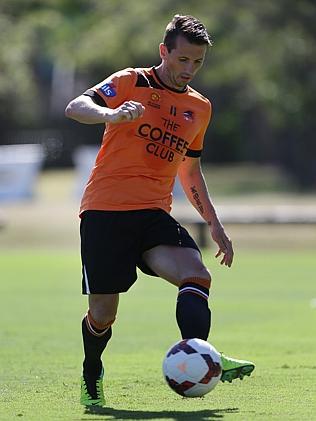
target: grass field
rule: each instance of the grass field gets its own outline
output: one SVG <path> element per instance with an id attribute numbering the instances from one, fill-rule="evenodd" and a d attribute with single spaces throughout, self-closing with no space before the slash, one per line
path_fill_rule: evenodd
<path id="1" fill-rule="evenodd" d="M 80 294 L 79 286 L 80 270 L 77 252 L 13 251 L 1 253 L 0 262 L 2 281 L 0 285 L 1 307 L 1 344 L 0 353 L 1 369 L 0 420 L 24 419 L 29 420 L 210 420 L 214 419 L 237 420 L 316 420 L 315 411 L 316 337 L 315 279 L 316 262 L 314 253 L 308 251 L 280 253 L 243 252 L 236 260 L 234 268 L 230 270 L 219 267 L 210 257 L 206 262 L 212 267 L 215 280 L 212 294 L 213 326 L 210 341 L 219 349 L 231 355 L 256 361 L 257 368 L 252 377 L 229 384 L 219 384 L 215 390 L 201 399 L 183 399 L 172 392 L 165 384 L 161 372 L 161 362 L 166 349 L 179 338 L 174 318 L 175 294 L 173 287 L 154 278 L 141 276 L 128 295 L 122 296 L 119 315 L 105 359 L 107 377 L 106 386 L 107 406 L 102 414 L 88 414 L 78 405 L 81 358 L 80 319 L 86 307 L 85 300 Z"/>
<path id="2" fill-rule="evenodd" d="M 1 213 L 5 226 L 0 232 L 0 295 L 1 299 L 0 336 L 0 421 L 8 421 L 20 419 L 28 421 L 65 420 L 187 420 L 191 421 L 208 420 L 316 420 L 316 292 L 315 283 L 316 261 L 316 237 L 315 226 L 230 226 L 229 231 L 234 241 L 236 252 L 235 263 L 231 269 L 222 268 L 214 258 L 215 248 L 204 250 L 204 259 L 212 271 L 214 279 L 210 303 L 213 311 L 213 326 L 209 340 L 217 349 L 230 355 L 256 362 L 256 370 L 250 378 L 228 384 L 220 384 L 208 395 L 200 399 L 184 399 L 172 392 L 164 382 L 161 371 L 161 363 L 167 348 L 180 338 L 174 318 L 176 292 L 172 286 L 157 279 L 141 275 L 129 293 L 121 297 L 119 314 L 113 329 L 114 333 L 105 355 L 107 407 L 99 414 L 86 413 L 79 403 L 79 390 L 82 358 L 81 319 L 86 309 L 86 299 L 80 295 L 80 272 L 77 203 L 73 196 L 74 178 L 68 171 L 43 175 L 38 186 L 38 196 L 33 202 L 4 206 Z M 281 200 L 275 194 L 271 200 Z M 244 200 L 255 201 L 252 196 Z"/>

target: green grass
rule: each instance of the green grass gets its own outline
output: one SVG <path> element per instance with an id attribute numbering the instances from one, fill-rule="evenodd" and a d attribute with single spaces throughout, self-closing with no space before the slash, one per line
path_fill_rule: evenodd
<path id="1" fill-rule="evenodd" d="M 57 252 L 33 251 L 2 251 L 0 256 L 1 278 L 0 288 L 1 306 L 0 333 L 0 420 L 152 420 L 290 420 L 315 420 L 316 337 L 315 333 L 316 309 L 311 304 L 316 295 L 315 288 L 316 254 L 306 251 L 264 253 L 258 251 L 243 252 L 237 257 L 233 269 L 221 268 L 213 258 L 205 259 L 212 270 L 214 279 L 212 292 L 213 326 L 209 340 L 217 349 L 230 355 L 255 361 L 257 367 L 252 377 L 229 384 L 219 384 L 214 391 L 200 399 L 184 399 L 172 392 L 164 382 L 161 372 L 161 362 L 166 349 L 179 338 L 174 316 L 176 289 L 159 279 L 142 276 L 130 292 L 121 297 L 119 315 L 113 329 L 114 333 L 105 355 L 107 408 L 101 414 L 89 414 L 78 404 L 82 351 L 80 331 L 80 320 L 86 308 L 86 299 L 80 295 L 80 263 L 78 254 L 72 251 Z"/>

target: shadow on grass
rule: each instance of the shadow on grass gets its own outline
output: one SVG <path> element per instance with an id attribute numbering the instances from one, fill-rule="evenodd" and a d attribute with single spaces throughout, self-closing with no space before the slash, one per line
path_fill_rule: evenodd
<path id="1" fill-rule="evenodd" d="M 85 413 L 87 415 L 103 415 L 108 416 L 104 419 L 133 420 L 150 420 L 161 419 L 177 421 L 186 419 L 192 421 L 204 421 L 223 418 L 225 414 L 232 413 L 232 414 L 240 412 L 238 408 L 230 408 L 218 409 L 195 411 L 147 411 L 119 410 L 108 407 L 94 407 L 90 408 L 86 408 Z"/>

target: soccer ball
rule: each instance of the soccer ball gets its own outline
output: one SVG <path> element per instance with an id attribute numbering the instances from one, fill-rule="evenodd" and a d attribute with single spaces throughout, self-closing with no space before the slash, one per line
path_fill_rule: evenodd
<path id="1" fill-rule="evenodd" d="M 220 354 L 212 345 L 205 341 L 197 338 L 180 340 L 172 346 L 168 351 L 163 361 L 163 373 L 166 381 L 170 388 L 180 395 L 187 397 L 200 397 L 213 390 L 220 380 L 222 371 Z"/>

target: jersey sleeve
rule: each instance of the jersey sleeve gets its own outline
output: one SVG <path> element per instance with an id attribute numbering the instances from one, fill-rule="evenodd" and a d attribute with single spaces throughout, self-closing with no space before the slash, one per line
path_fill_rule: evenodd
<path id="1" fill-rule="evenodd" d="M 116 108 L 129 99 L 137 79 L 137 75 L 135 70 L 131 68 L 128 68 L 117 72 L 113 74 L 87 91 L 93 91 L 97 93 L 104 101 L 107 107 L 112 108 Z"/>
<path id="2" fill-rule="evenodd" d="M 199 132 L 193 141 L 190 145 L 186 153 L 186 156 L 196 158 L 200 157 L 202 153 L 205 134 L 211 119 L 211 117 L 212 109 L 211 104 L 208 100 L 208 106 L 205 113 L 203 120 L 201 123 L 201 128 Z"/>
<path id="3" fill-rule="evenodd" d="M 103 98 L 96 92 L 92 89 L 88 89 L 82 94 L 89 97 L 98 105 L 103 107 L 107 107 L 107 105 Z"/>

